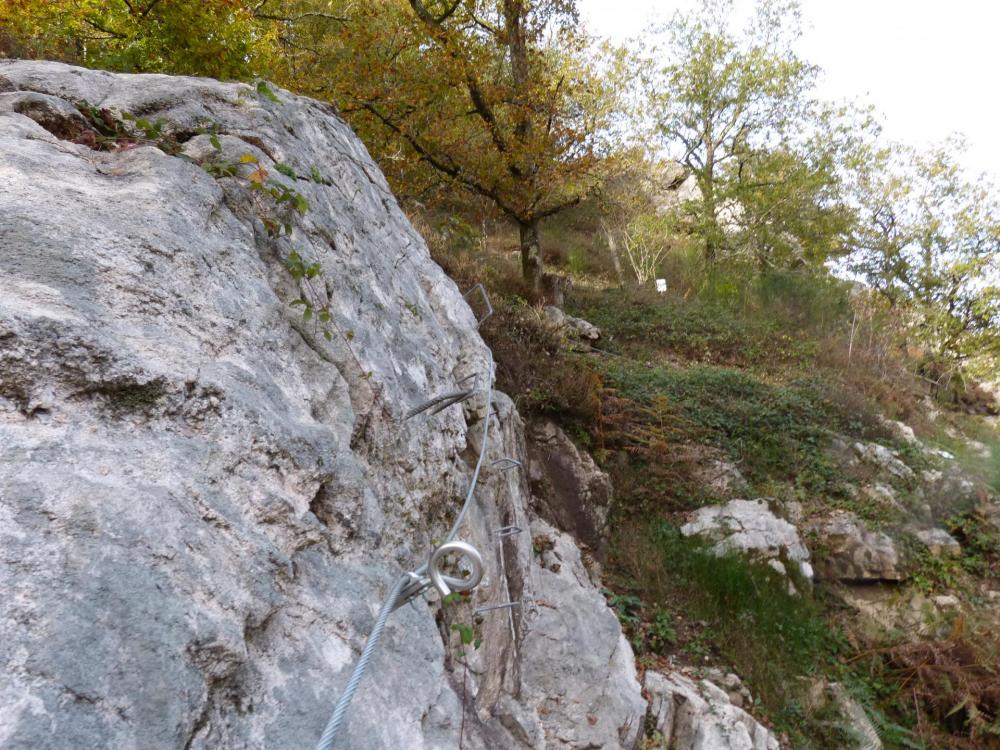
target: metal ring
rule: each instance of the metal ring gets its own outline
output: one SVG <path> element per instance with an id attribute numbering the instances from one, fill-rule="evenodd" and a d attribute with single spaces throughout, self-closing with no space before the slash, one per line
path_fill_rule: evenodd
<path id="1" fill-rule="evenodd" d="M 446 597 L 454 591 L 460 592 L 471 591 L 479 584 L 483 576 L 483 563 L 480 553 L 468 543 L 457 541 L 452 541 L 441 545 L 434 551 L 429 560 L 429 578 L 442 597 Z M 471 572 L 469 576 L 464 578 L 458 578 L 444 574 L 439 567 L 444 561 L 445 556 L 454 553 L 458 553 L 471 563 Z"/>

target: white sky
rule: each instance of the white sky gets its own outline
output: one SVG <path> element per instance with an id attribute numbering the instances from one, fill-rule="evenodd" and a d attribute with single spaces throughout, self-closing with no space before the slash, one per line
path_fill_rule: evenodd
<path id="1" fill-rule="evenodd" d="M 801 0 L 805 33 L 799 49 L 800 56 L 824 69 L 819 94 L 833 100 L 860 98 L 874 105 L 881 114 L 885 136 L 921 147 L 957 131 L 965 135 L 970 146 L 964 162 L 972 173 L 986 172 L 1000 181 L 1000 0 Z M 585 22 L 592 33 L 619 41 L 645 33 L 655 20 L 667 21 L 676 9 L 688 10 L 696 6 L 695 0 L 578 0 Z M 754 5 L 753 0 L 737 0 L 737 6 L 746 14 Z"/>

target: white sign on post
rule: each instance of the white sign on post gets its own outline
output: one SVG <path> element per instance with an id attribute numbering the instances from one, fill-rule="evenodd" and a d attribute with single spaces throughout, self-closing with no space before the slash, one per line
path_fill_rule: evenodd
<path id="1" fill-rule="evenodd" d="M 667 284 L 665 279 L 656 279 L 656 289 L 658 293 L 665 293 L 667 290 Z"/>

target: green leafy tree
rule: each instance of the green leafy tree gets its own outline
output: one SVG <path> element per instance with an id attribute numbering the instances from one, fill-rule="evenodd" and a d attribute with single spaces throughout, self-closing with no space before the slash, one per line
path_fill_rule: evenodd
<path id="1" fill-rule="evenodd" d="M 965 145 L 953 139 L 925 154 L 896 145 L 871 153 L 868 166 L 858 180 L 859 223 L 855 238 L 857 247 L 849 267 L 859 274 L 893 306 L 909 308 L 913 319 L 912 330 L 927 352 L 927 367 L 940 378 L 958 372 L 969 363 L 1000 363 L 1000 209 L 995 188 L 982 178 L 971 181 L 958 164 L 958 156 Z"/>
<path id="2" fill-rule="evenodd" d="M 803 112 L 804 132 L 789 136 L 777 147 L 746 148 L 739 153 L 724 173 L 728 182 L 727 190 L 736 208 L 730 218 L 737 245 L 761 270 L 805 266 L 816 267 L 850 252 L 855 219 L 850 190 L 855 170 L 864 163 L 868 145 L 879 130 L 870 112 L 849 106 L 833 107 L 816 102 Z"/>
<path id="3" fill-rule="evenodd" d="M 770 176 L 789 167 L 781 147 L 799 128 L 807 110 L 807 95 L 814 82 L 816 69 L 798 58 L 791 45 L 799 35 L 799 8 L 796 0 L 762 0 L 744 33 L 733 32 L 730 20 L 734 14 L 733 0 L 704 0 L 699 9 L 689 15 L 677 14 L 668 26 L 668 63 L 649 80 L 650 113 L 657 131 L 669 147 L 680 150 L 679 159 L 697 179 L 701 197 L 690 206 L 704 242 L 705 259 L 714 262 L 725 239 L 723 225 L 738 217 L 735 189 L 739 177 L 752 170 L 752 183 L 767 185 Z M 744 187 L 744 198 L 757 198 Z"/>

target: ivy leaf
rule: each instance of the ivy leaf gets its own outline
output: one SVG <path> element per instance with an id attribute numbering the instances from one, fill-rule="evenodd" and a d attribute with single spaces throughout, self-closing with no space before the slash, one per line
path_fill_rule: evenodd
<path id="1" fill-rule="evenodd" d="M 324 323 L 328 323 L 331 319 L 331 315 L 328 309 L 324 308 L 318 314 L 318 318 L 320 322 Z"/>
<path id="2" fill-rule="evenodd" d="M 279 162 L 275 162 L 274 169 L 278 172 L 296 181 L 297 176 L 293 168 L 286 164 Z"/>
<path id="3" fill-rule="evenodd" d="M 452 625 L 452 629 L 458 632 L 463 645 L 468 645 L 472 644 L 475 638 L 475 635 L 472 627 L 466 624 L 460 623 L 456 623 Z"/>
<path id="4" fill-rule="evenodd" d="M 327 341 L 332 341 L 332 334 L 330 330 L 329 329 L 325 329 L 324 328 L 323 333 L 324 336 Z"/>
<path id="5" fill-rule="evenodd" d="M 301 214 L 304 215 L 309 209 L 309 204 L 306 198 L 300 194 L 296 193 L 295 195 L 294 202 L 295 209 Z"/>
<path id="6" fill-rule="evenodd" d="M 247 178 L 252 184 L 258 185 L 262 185 L 267 176 L 267 172 L 260 164 Z"/>
<path id="7" fill-rule="evenodd" d="M 303 311 L 303 320 L 307 321 L 311 320 L 313 316 L 313 310 L 311 306 L 306 306 Z"/>

